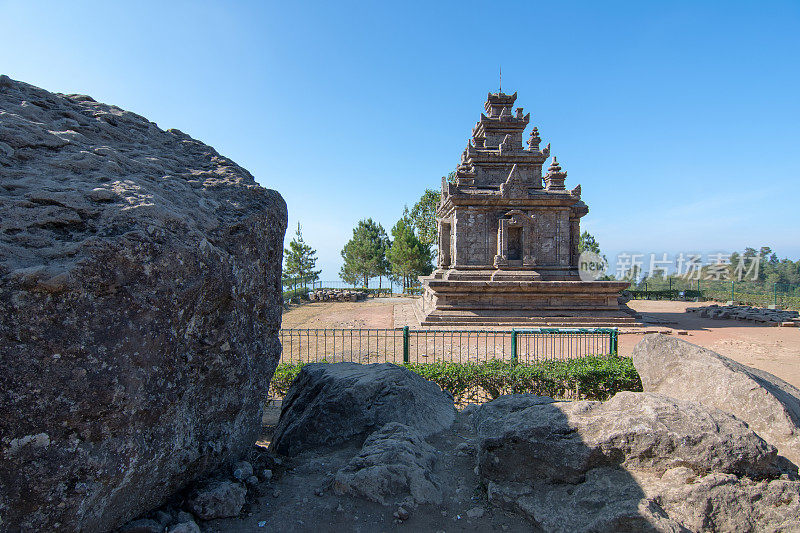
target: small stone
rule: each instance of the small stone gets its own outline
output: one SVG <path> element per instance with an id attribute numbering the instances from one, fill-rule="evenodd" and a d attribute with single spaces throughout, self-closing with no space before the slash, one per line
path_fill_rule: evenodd
<path id="1" fill-rule="evenodd" d="M 484 509 L 481 507 L 476 507 L 469 509 L 466 513 L 468 517 L 473 519 L 477 518 L 481 518 L 484 514 Z"/>
<path id="2" fill-rule="evenodd" d="M 274 490 L 273 492 L 273 496 L 274 498 L 278 498 L 280 495 L 280 491 L 278 490 Z"/>
<path id="3" fill-rule="evenodd" d="M 241 461 L 235 465 L 233 472 L 233 476 L 240 481 L 246 480 L 248 478 L 253 475 L 253 467 L 249 462 L 245 461 Z"/>
<path id="4" fill-rule="evenodd" d="M 271 479 L 273 475 L 272 470 L 268 469 L 264 469 L 262 473 L 262 477 L 266 480 L 270 480 Z"/>
<path id="5" fill-rule="evenodd" d="M 258 484 L 259 480 L 257 476 L 253 475 L 251 475 L 246 479 L 246 483 L 249 485 L 254 486 Z"/>
<path id="6" fill-rule="evenodd" d="M 339 504 L 336 509 L 337 512 L 343 512 L 344 510 L 343 506 L 340 504 Z"/>
<path id="7" fill-rule="evenodd" d="M 210 482 L 200 489 L 188 502 L 189 508 L 195 515 L 204 520 L 210 520 L 216 518 L 236 517 L 239 513 L 245 501 L 246 493 L 246 488 L 239 484 L 228 481 Z"/>
<path id="8" fill-rule="evenodd" d="M 316 496 L 320 497 L 323 495 L 323 491 L 324 492 L 322 488 L 316 488 L 314 492 Z"/>
<path id="9" fill-rule="evenodd" d="M 308 499 L 307 497 L 304 497 L 302 501 L 305 504 L 307 504 L 309 500 Z"/>
<path id="10" fill-rule="evenodd" d="M 410 513 L 402 506 L 397 509 L 393 515 L 396 519 L 403 521 L 407 520 L 410 516 Z"/>
<path id="11" fill-rule="evenodd" d="M 257 523 L 258 527 L 265 527 L 267 522 L 265 521 L 260 521 Z"/>

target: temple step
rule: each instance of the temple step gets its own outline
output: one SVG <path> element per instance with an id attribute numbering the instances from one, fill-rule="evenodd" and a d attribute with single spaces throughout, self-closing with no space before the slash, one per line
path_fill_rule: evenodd
<path id="1" fill-rule="evenodd" d="M 443 316 L 434 314 L 427 317 L 421 322 L 421 326 L 429 326 L 510 325 L 529 327 L 631 327 L 642 325 L 631 316 L 619 317 L 532 317 L 508 316 L 469 316 L 459 315 Z"/>

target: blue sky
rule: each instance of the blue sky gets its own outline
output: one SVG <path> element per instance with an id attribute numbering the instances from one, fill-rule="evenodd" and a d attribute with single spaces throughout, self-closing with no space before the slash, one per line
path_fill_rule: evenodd
<path id="1" fill-rule="evenodd" d="M 79 92 L 142 114 L 165 128 L 176 127 L 211 145 L 251 171 L 260 183 L 281 192 L 289 205 L 290 237 L 299 219 L 307 241 L 317 248 L 324 279 L 337 279 L 341 249 L 359 218 L 373 217 L 390 230 L 406 204 L 412 206 L 426 187 L 434 188 L 457 163 L 488 92 L 498 88 L 498 70 L 502 65 L 504 90 L 519 93 L 519 100 L 568 173 L 568 187 L 580 183 L 590 212 L 582 221 L 612 259 L 621 250 L 646 253 L 715 252 L 770 245 L 781 256 L 800 257 L 800 225 L 797 217 L 800 170 L 800 1 L 786 2 L 196 2 L 0 2 L 0 73 L 58 92 Z"/>

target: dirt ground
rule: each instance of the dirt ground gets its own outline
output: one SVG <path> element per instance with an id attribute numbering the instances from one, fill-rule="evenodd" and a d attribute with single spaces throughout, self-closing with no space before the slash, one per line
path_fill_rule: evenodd
<path id="1" fill-rule="evenodd" d="M 641 328 L 629 328 L 621 330 L 619 347 L 621 355 L 631 355 L 633 348 L 646 332 L 662 332 L 675 335 L 680 331 L 688 333 L 682 339 L 713 350 L 739 362 L 771 373 L 800 388 L 800 328 L 770 327 L 745 321 L 701 318 L 697 314 L 685 312 L 686 307 L 708 305 L 704 303 L 635 300 L 629 303 L 630 307 L 643 314 L 644 320 L 650 324 Z M 390 328 L 406 326 L 419 327 L 411 309 L 414 300 L 410 298 L 395 297 L 370 299 L 360 302 L 331 302 L 309 303 L 292 307 L 283 314 L 283 328 Z"/>
<path id="2" fill-rule="evenodd" d="M 410 298 L 397 297 L 389 298 L 369 298 L 360 302 L 310 302 L 292 306 L 283 313 L 282 328 L 367 328 L 378 329 L 395 327 L 394 322 L 394 312 L 395 306 L 402 307 L 414 301 Z"/>

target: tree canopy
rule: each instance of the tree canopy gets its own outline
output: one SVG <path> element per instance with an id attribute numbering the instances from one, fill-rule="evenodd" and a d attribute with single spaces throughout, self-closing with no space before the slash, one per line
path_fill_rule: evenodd
<path id="1" fill-rule="evenodd" d="M 430 274 L 432 270 L 430 244 L 423 243 L 415 233 L 413 220 L 407 210 L 391 230 L 392 242 L 386 254 L 390 263 L 393 277 L 403 285 L 404 290 L 411 286 L 417 276 Z"/>
<path id="2" fill-rule="evenodd" d="M 368 287 L 370 277 L 388 275 L 389 267 L 386 256 L 386 251 L 390 243 L 383 226 L 369 218 L 359 221 L 354 229 L 352 238 L 346 244 L 341 252 L 344 263 L 340 271 L 341 280 L 354 284 L 363 280 L 363 286 Z"/>
<path id="3" fill-rule="evenodd" d="M 318 280 L 321 271 L 314 270 L 317 261 L 316 252 L 310 245 L 306 244 L 302 236 L 300 222 L 298 224 L 295 236 L 289 244 L 289 248 L 284 249 L 284 259 L 283 278 L 285 283 L 295 285 L 301 284 L 305 286 L 308 282 Z"/>
<path id="4" fill-rule="evenodd" d="M 410 218 L 417 235 L 419 239 L 422 243 L 430 246 L 437 241 L 438 233 L 438 229 L 436 215 L 436 211 L 439 204 L 441 195 L 440 191 L 430 189 L 426 189 L 420 199 L 412 208 L 410 212 Z"/>

